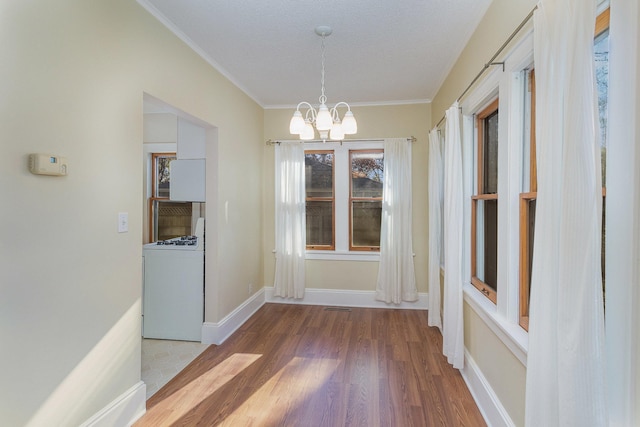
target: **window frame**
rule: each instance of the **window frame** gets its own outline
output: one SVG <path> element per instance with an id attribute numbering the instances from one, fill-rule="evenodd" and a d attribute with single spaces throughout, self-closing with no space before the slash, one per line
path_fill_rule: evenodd
<path id="1" fill-rule="evenodd" d="M 528 183 L 529 191 L 524 191 L 519 195 L 520 200 L 519 209 L 520 212 L 519 221 L 519 289 L 518 324 L 526 331 L 528 331 L 529 323 L 529 305 L 531 272 L 529 268 L 529 260 L 532 255 L 529 250 L 531 232 L 529 227 L 530 223 L 529 204 L 532 200 L 537 200 L 537 171 L 536 148 L 536 134 L 535 130 L 536 114 L 535 69 L 528 70 L 527 89 L 530 94 L 530 112 L 529 151 L 528 155 L 529 161 L 529 181 Z"/>
<path id="2" fill-rule="evenodd" d="M 332 232 L 331 230 L 332 238 L 332 245 L 310 244 L 312 245 L 306 244 L 306 250 L 312 250 L 331 251 L 335 250 L 336 235 L 335 230 L 336 213 L 335 210 L 335 198 L 336 194 L 335 190 L 336 186 L 335 173 L 335 154 L 334 150 L 328 149 L 323 150 L 304 150 L 304 155 L 311 154 L 332 154 L 333 157 L 332 162 L 332 197 L 307 197 L 305 188 L 305 216 L 306 214 L 306 206 L 308 202 L 318 201 L 321 202 L 331 202 L 332 208 L 331 210 L 332 214 Z"/>
<path id="3" fill-rule="evenodd" d="M 463 183 L 464 201 L 463 277 L 467 278 L 463 288 L 464 301 L 477 319 L 487 327 L 525 367 L 527 362 L 528 334 L 518 323 L 518 312 L 519 204 L 523 169 L 522 160 L 522 134 L 524 127 L 522 71 L 531 68 L 533 63 L 533 25 L 531 20 L 514 41 L 512 49 L 505 51 L 503 56 L 496 58 L 496 63 L 488 69 L 469 92 L 459 101 L 462 112 L 462 160 L 464 167 Z M 486 108 L 489 103 L 499 97 L 499 134 L 498 165 L 499 169 L 498 188 L 500 203 L 498 207 L 498 242 L 497 303 L 493 302 L 471 283 L 471 218 L 472 196 L 476 193 L 477 183 L 475 178 L 477 139 L 476 125 L 474 115 Z"/>
<path id="4" fill-rule="evenodd" d="M 608 137 L 606 138 L 604 149 L 604 158 L 602 158 L 602 212 L 602 220 L 601 225 L 602 229 L 601 234 L 601 264 L 603 287 L 603 299 L 606 305 L 606 296 L 605 292 L 606 284 L 606 276 L 605 272 L 606 264 L 606 158 Z M 608 7 L 597 16 L 594 34 L 594 43 L 601 35 L 610 30 L 610 8 Z M 607 83 L 607 98 L 609 97 L 608 90 L 609 80 Z"/>
<path id="5" fill-rule="evenodd" d="M 530 116 L 530 146 L 529 159 L 530 165 L 529 192 L 520 193 L 520 216 L 519 285 L 519 325 L 528 332 L 529 318 L 529 303 L 531 272 L 529 270 L 529 257 L 533 254 L 529 253 L 530 241 L 529 218 L 528 203 L 537 199 L 537 175 L 536 152 L 535 113 L 536 106 L 535 85 L 535 69 L 531 69 L 529 73 L 529 84 L 528 89 L 531 93 Z M 608 8 L 597 16 L 594 32 L 594 41 L 609 29 L 610 9 Z M 603 287 L 604 292 L 606 251 L 605 244 L 605 225 L 604 216 L 606 212 L 605 208 L 606 194 L 605 180 L 603 179 L 602 194 L 603 198 L 602 245 L 602 265 Z M 603 170 L 603 178 L 605 171 Z"/>
<path id="6" fill-rule="evenodd" d="M 499 166 L 501 170 L 498 184 L 501 202 L 499 209 L 499 254 L 498 281 L 499 297 L 495 305 L 468 281 L 463 287 L 464 300 L 477 318 L 486 325 L 523 365 L 527 365 L 528 333 L 519 323 L 520 285 L 519 279 L 520 233 L 520 195 L 523 190 L 524 171 L 523 152 L 526 146 L 522 141 L 526 128 L 524 108 L 525 95 L 522 79 L 523 71 L 534 68 L 533 47 L 533 25 L 530 20 L 513 41 L 513 48 L 508 49 L 499 57 L 495 58 L 497 66 L 489 68 L 460 101 L 462 112 L 462 152 L 464 168 L 463 187 L 465 197 L 464 212 L 463 272 L 465 277 L 470 277 L 471 251 L 471 196 L 475 193 L 474 164 L 476 147 L 473 114 L 480 110 L 499 94 L 500 98 L 500 141 L 509 141 L 499 149 Z M 608 255 L 607 262 L 611 262 L 612 256 Z M 614 269 L 607 264 L 607 271 Z"/>
<path id="7" fill-rule="evenodd" d="M 349 251 L 349 199 L 350 177 L 349 150 L 363 150 L 384 149 L 384 141 L 363 140 L 340 143 L 336 142 L 305 142 L 305 151 L 316 150 L 334 150 L 334 195 L 335 199 L 334 226 L 335 237 L 334 242 L 335 250 L 325 250 L 307 249 L 304 257 L 308 260 L 362 261 L 367 262 L 378 262 L 380 258 L 380 251 Z"/>
<path id="8" fill-rule="evenodd" d="M 155 205 L 156 202 L 165 201 L 169 201 L 171 197 L 164 197 L 158 196 L 158 172 L 157 167 L 159 158 L 170 158 L 177 159 L 177 152 L 155 152 L 151 153 L 151 195 L 148 200 L 148 216 L 149 238 L 151 242 L 155 241 Z"/>
<path id="9" fill-rule="evenodd" d="M 484 295 L 495 304 L 497 304 L 497 282 L 495 290 L 481 279 L 477 276 L 478 268 L 478 260 L 479 252 L 477 247 L 478 237 L 478 204 L 481 202 L 494 201 L 498 204 L 498 192 L 496 187 L 496 193 L 485 193 L 484 183 L 485 173 L 484 157 L 485 147 L 485 133 L 486 129 L 485 124 L 486 119 L 493 116 L 494 114 L 499 115 L 499 98 L 495 98 L 491 103 L 475 115 L 475 120 L 477 131 L 476 137 L 477 161 L 475 165 L 476 194 L 471 197 L 471 277 L 470 282 L 475 287 Z M 498 231 L 496 227 L 496 244 L 498 244 Z"/>
<path id="10" fill-rule="evenodd" d="M 353 169 L 352 165 L 353 159 L 353 153 L 370 154 L 376 154 L 381 153 L 384 160 L 384 149 L 349 149 L 349 168 L 351 176 L 349 180 L 349 251 L 359 251 L 380 252 L 380 243 L 376 246 L 355 246 L 353 240 L 353 215 L 354 211 L 353 208 L 354 202 L 380 202 L 382 205 L 383 195 L 379 197 L 353 197 Z"/>

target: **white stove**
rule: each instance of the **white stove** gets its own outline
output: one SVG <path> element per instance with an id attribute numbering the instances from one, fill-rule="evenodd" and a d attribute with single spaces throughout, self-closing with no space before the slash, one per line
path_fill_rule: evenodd
<path id="1" fill-rule="evenodd" d="M 147 338 L 200 341 L 204 311 L 204 219 L 198 219 L 194 236 L 185 236 L 144 245 L 143 250 L 144 273 L 143 294 L 143 336 Z"/>
<path id="2" fill-rule="evenodd" d="M 195 235 L 183 236 L 147 244 L 143 245 L 143 249 L 148 250 L 189 250 L 204 251 L 204 218 L 199 218 L 196 225 Z"/>

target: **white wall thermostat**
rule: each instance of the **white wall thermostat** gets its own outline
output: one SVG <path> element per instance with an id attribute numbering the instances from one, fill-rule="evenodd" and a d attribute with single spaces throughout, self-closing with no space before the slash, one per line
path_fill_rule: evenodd
<path id="1" fill-rule="evenodd" d="M 46 175 L 63 176 L 67 175 L 67 159 L 64 157 L 56 156 L 48 154 L 35 153 L 29 155 L 29 169 L 31 173 L 41 175 Z"/>

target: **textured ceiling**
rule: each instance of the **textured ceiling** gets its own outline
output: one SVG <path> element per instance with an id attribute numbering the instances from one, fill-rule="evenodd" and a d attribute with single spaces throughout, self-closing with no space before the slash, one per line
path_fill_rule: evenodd
<path id="1" fill-rule="evenodd" d="M 321 38 L 313 31 L 318 24 L 333 27 L 333 34 L 326 38 L 326 71 L 325 84 L 328 104 L 344 101 L 354 104 L 374 104 L 424 102 L 432 99 L 486 10 L 491 0 L 245 0 L 138 0 L 139 3 L 264 108 L 296 105 L 300 100 L 316 104 L 320 94 Z"/>

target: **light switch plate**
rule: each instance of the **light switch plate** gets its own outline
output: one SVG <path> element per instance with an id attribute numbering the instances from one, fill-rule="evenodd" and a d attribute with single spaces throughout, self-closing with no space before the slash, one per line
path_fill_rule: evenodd
<path id="1" fill-rule="evenodd" d="M 128 213 L 126 212 L 121 212 L 119 213 L 118 214 L 118 232 L 121 233 L 128 232 Z"/>

